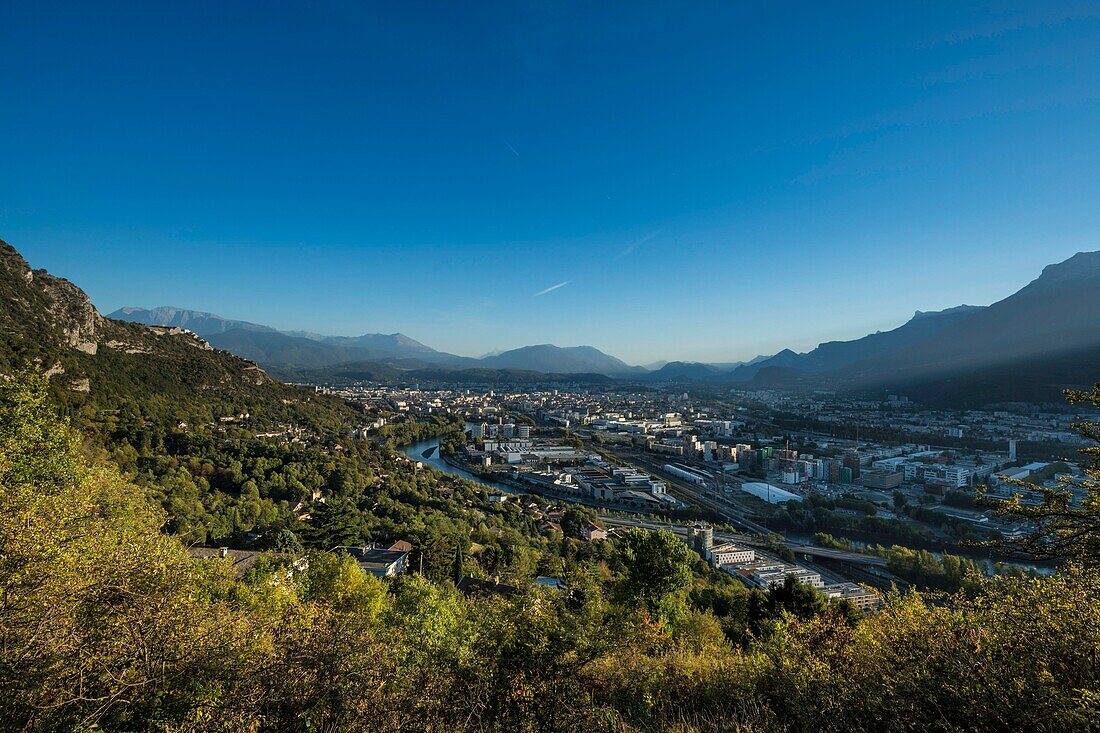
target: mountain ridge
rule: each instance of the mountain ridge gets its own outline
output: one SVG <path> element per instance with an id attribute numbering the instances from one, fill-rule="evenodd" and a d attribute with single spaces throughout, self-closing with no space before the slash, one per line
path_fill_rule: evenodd
<path id="1" fill-rule="evenodd" d="M 109 318 L 137 323 L 145 325 L 184 328 L 204 337 L 234 329 L 253 330 L 263 332 L 276 332 L 276 329 L 253 322 L 224 318 L 213 313 L 170 306 L 160 306 L 150 309 L 131 307 L 123 307 L 106 315 Z"/>
<path id="2" fill-rule="evenodd" d="M 772 358 L 748 367 L 739 367 L 731 376 L 738 382 L 776 388 L 826 387 L 850 392 L 907 394 L 928 405 L 972 408 L 1000 402 L 1013 395 L 1017 401 L 1059 402 L 1064 388 L 1088 388 L 1100 373 L 1100 252 L 1079 252 L 1065 261 L 1045 266 L 1039 276 L 1015 292 L 988 306 L 960 306 L 940 311 L 918 312 L 901 327 L 847 342 L 826 342 L 804 355 L 783 351 L 784 360 Z"/>
<path id="3" fill-rule="evenodd" d="M 150 418 L 173 421 L 194 420 L 210 421 L 221 415 L 249 412 L 265 423 L 284 420 L 330 424 L 352 424 L 357 411 L 340 399 L 280 383 L 254 363 L 218 349 L 191 331 L 171 326 L 150 326 L 104 317 L 78 285 L 31 266 L 13 246 L 0 239 L 0 377 L 8 377 L 30 368 L 46 374 L 54 397 L 81 421 L 103 409 L 115 410 L 128 405 Z"/>
<path id="4" fill-rule="evenodd" d="M 209 312 L 166 306 L 151 309 L 124 307 L 112 312 L 109 317 L 149 325 L 185 328 L 208 340 L 214 345 L 262 365 L 269 369 L 282 371 L 304 368 L 313 368 L 350 362 L 393 357 L 415 357 L 445 362 L 461 363 L 464 358 L 439 352 L 401 333 L 370 333 L 352 337 L 328 336 L 307 332 L 285 332 L 262 324 L 225 318 Z"/>
<path id="5" fill-rule="evenodd" d="M 226 349 L 288 377 L 308 369 L 315 376 L 349 371 L 348 364 L 364 375 L 393 379 L 419 372 L 426 378 L 444 379 L 460 369 L 479 370 L 481 375 L 505 377 L 522 371 L 555 375 L 603 375 L 622 380 L 805 387 L 811 385 L 855 391 L 903 390 L 908 387 L 933 400 L 938 391 L 921 385 L 943 384 L 942 394 L 965 394 L 967 383 L 986 395 L 1005 393 L 996 383 L 999 363 L 1003 379 L 1009 373 L 1033 386 L 1048 400 L 1053 384 L 1027 372 L 1060 354 L 1077 364 L 1055 370 L 1070 377 L 1089 370 L 1092 346 L 1100 344 L 1100 252 L 1081 252 L 1062 262 L 1045 266 L 1040 275 L 1016 292 L 989 306 L 961 305 L 937 311 L 917 311 L 901 326 L 847 341 L 828 341 L 803 354 L 786 348 L 772 355 L 724 365 L 684 361 L 659 362 L 659 369 L 632 366 L 591 346 L 560 347 L 553 344 L 538 344 L 487 354 L 479 359 L 446 354 L 399 333 L 337 338 L 299 332 L 297 336 L 247 322 L 233 322 L 205 312 L 161 307 L 159 317 L 215 331 L 207 337 L 213 346 Z M 143 309 L 124 309 L 129 317 Z M 246 324 L 244 328 L 226 328 L 226 324 Z M 1082 386 L 1075 376 L 1070 384 Z"/>
<path id="6" fill-rule="evenodd" d="M 837 376 L 845 386 L 863 389 L 878 389 L 952 378 L 956 380 L 967 373 L 986 372 L 1000 365 L 1027 363 L 1036 368 L 1045 361 L 1050 362 L 1060 354 L 1084 354 L 1100 343 L 1100 252 L 1077 254 L 1063 262 L 1045 267 L 1041 275 L 1021 289 L 943 330 L 931 338 L 896 352 L 887 359 L 880 357 L 859 362 L 839 371 Z M 1087 362 L 1080 365 L 1082 375 L 1091 368 Z M 1092 368 L 1092 375 L 1100 373 L 1100 363 Z M 1084 386 L 1076 379 L 1070 386 Z M 1019 374 L 1018 368 L 1004 373 Z"/>
<path id="7" fill-rule="evenodd" d="M 799 354 L 787 348 L 769 358 L 749 364 L 734 370 L 732 377 L 735 381 L 750 381 L 763 369 L 770 367 L 792 368 L 807 373 L 827 373 L 865 360 L 872 357 L 886 355 L 923 340 L 958 321 L 982 310 L 982 306 L 962 305 L 938 311 L 916 311 L 911 319 L 894 329 L 876 332 L 853 340 L 823 342 L 809 352 Z"/>
<path id="8" fill-rule="evenodd" d="M 644 373 L 644 368 L 632 366 L 591 346 L 560 347 L 553 344 L 538 344 L 490 353 L 480 358 L 465 357 L 438 351 L 400 332 L 388 334 L 370 333 L 357 336 L 329 336 L 303 331 L 283 331 L 256 323 L 225 318 L 209 312 L 166 306 L 151 309 L 129 306 L 114 311 L 109 317 L 145 324 L 186 328 L 205 338 L 214 345 L 281 373 L 304 369 L 316 369 L 358 362 L 384 362 L 391 359 L 417 359 L 433 365 L 457 368 L 514 369 L 552 374 L 579 374 L 596 373 L 614 375 Z"/>
<path id="9" fill-rule="evenodd" d="M 496 355 L 479 360 L 479 366 L 490 368 L 510 368 L 551 373 L 597 373 L 610 375 L 638 373 L 642 368 L 632 366 L 591 346 L 562 347 L 551 344 L 539 344 L 508 350 Z"/>

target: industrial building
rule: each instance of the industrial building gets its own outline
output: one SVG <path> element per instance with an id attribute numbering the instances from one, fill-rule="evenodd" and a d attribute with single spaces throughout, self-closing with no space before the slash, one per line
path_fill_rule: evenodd
<path id="1" fill-rule="evenodd" d="M 791 492 L 769 484 L 761 482 L 749 482 L 741 485 L 741 489 L 746 492 L 771 504 L 781 504 L 790 501 L 802 502 L 802 497 Z"/>

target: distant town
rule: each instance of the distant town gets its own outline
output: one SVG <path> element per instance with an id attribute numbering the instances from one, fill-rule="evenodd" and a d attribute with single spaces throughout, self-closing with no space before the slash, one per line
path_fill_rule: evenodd
<path id="1" fill-rule="evenodd" d="M 880 403 L 828 393 L 801 395 L 761 389 L 730 390 L 722 399 L 702 399 L 680 388 L 631 390 L 622 388 L 434 385 L 399 387 L 366 383 L 313 386 L 362 405 L 375 418 L 358 433 L 359 438 L 430 420 L 452 420 L 462 437 L 423 440 L 400 446 L 414 463 L 485 483 L 489 502 L 509 502 L 529 493 L 560 505 L 583 505 L 599 511 L 600 520 L 583 529 L 583 539 L 601 539 L 623 527 L 670 528 L 714 566 L 753 587 L 768 589 L 790 577 L 870 610 L 881 600 L 876 591 L 908 584 L 888 571 L 881 548 L 892 544 L 967 554 L 981 561 L 981 542 L 1026 533 L 1027 527 L 1003 521 L 991 507 L 974 502 L 975 489 L 996 500 L 1021 491 L 1012 479 L 1050 488 L 1081 476 L 1081 468 L 1069 458 L 1083 442 L 1070 426 L 1089 414 L 1038 411 L 932 411 L 894 394 Z M 536 509 L 545 529 L 554 529 L 553 518 Z M 1040 502 L 1039 493 L 1024 491 L 1023 502 Z"/>

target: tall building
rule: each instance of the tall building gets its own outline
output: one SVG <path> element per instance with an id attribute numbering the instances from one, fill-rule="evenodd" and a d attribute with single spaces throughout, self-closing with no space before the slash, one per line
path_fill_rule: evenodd
<path id="1" fill-rule="evenodd" d="M 713 528 L 707 525 L 697 524 L 693 529 L 691 546 L 706 557 L 706 554 L 713 545 Z"/>
<path id="2" fill-rule="evenodd" d="M 695 457 L 699 452 L 701 448 L 697 437 L 693 435 L 684 436 L 684 455 L 687 457 Z"/>
<path id="3" fill-rule="evenodd" d="M 845 452 L 843 459 L 843 465 L 851 470 L 851 478 L 852 480 L 860 478 L 860 457 L 857 449 L 852 449 Z"/>

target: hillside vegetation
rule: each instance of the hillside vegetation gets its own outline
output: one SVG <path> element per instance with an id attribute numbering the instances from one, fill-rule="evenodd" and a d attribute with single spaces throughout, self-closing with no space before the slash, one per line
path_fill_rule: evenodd
<path id="1" fill-rule="evenodd" d="M 560 531 L 539 520 L 553 509 L 534 500 L 490 503 L 483 486 L 417 468 L 387 442 L 455 431 L 457 423 L 397 424 L 370 440 L 350 437 L 366 416 L 336 398 L 278 383 L 252 364 L 215 349 L 191 333 L 104 320 L 75 286 L 29 267 L 7 244 L 0 247 L 0 540 L 0 729 L 30 731 L 684 731 L 1055 731 L 1100 729 L 1100 447 L 1086 451 L 1088 503 L 1071 507 L 1062 492 L 1047 489 L 1042 506 L 1010 502 L 997 509 L 1033 521 L 1038 533 L 1013 550 L 1067 562 L 1055 577 L 950 578 L 964 593 L 893 596 L 879 613 L 867 617 L 794 581 L 766 592 L 751 590 L 710 568 L 672 533 L 631 530 L 607 541 L 582 542 L 577 529 L 595 513 L 575 506 L 555 515 Z M 350 559 L 324 551 L 335 546 L 409 540 L 414 575 L 384 582 L 367 575 Z M 186 547 L 209 542 L 270 550 L 241 578 L 223 560 L 191 560 Z M 511 594 L 465 597 L 455 587 L 461 576 L 509 582 Z M 533 584 L 539 575 L 561 579 L 561 592 Z M 1100 425 L 1081 425 L 1082 434 L 1100 442 Z M 1100 388 L 1072 397 L 1100 405 Z M 931 565 L 917 555 L 913 572 Z"/>
<path id="2" fill-rule="evenodd" d="M 632 531 L 616 544 L 621 571 L 608 575 L 594 559 L 570 564 L 565 591 L 523 589 L 511 598 L 465 599 L 448 583 L 415 577 L 385 584 L 361 572 L 349 559 L 314 553 L 307 571 L 289 575 L 284 556 L 274 554 L 238 582 L 220 561 L 193 562 L 178 539 L 161 532 L 166 514 L 110 465 L 86 458 L 78 449 L 78 438 L 54 414 L 43 391 L 30 380 L 4 383 L 0 405 L 0 576 L 0 715 L 12 730 L 324 731 L 515 730 L 847 731 L 1084 730 L 1100 726 L 1100 578 L 1089 566 L 1075 566 L 1053 578 L 980 581 L 972 595 L 893 597 L 879 614 L 860 619 L 792 586 L 757 598 L 753 624 L 729 617 L 738 595 L 719 586 L 693 586 L 689 550 L 670 534 Z"/>
<path id="3" fill-rule="evenodd" d="M 188 331 L 172 328 L 155 328 L 104 318 L 76 285 L 41 270 L 33 270 L 14 248 L 0 240 L 0 375 L 10 376 L 31 363 L 49 375 L 53 398 L 84 428 L 110 413 L 138 405 L 144 419 L 176 425 L 181 421 L 197 425 L 216 422 L 222 417 L 249 413 L 258 426 L 294 422 L 318 430 L 339 431 L 358 420 L 356 410 L 339 399 L 283 384 L 267 376 L 257 365 L 217 349 Z"/>

